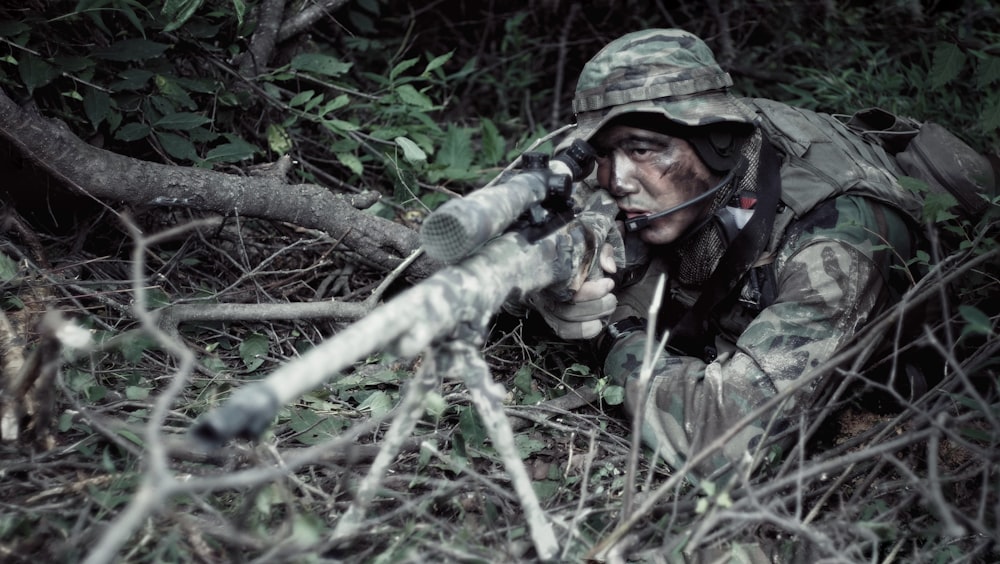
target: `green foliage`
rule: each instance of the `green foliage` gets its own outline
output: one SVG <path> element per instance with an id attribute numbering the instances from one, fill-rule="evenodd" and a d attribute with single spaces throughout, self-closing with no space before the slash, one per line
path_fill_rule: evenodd
<path id="1" fill-rule="evenodd" d="M 469 65 L 449 74 L 453 51 L 403 56 L 413 46 L 385 37 L 346 36 L 338 45 L 291 45 L 300 51 L 260 71 L 245 59 L 231 57 L 242 50 L 251 28 L 247 26 L 248 7 L 241 2 L 170 0 L 144 5 L 124 0 L 81 1 L 72 12 L 9 12 L 0 22 L 0 35 L 10 48 L 0 62 L 0 86 L 32 97 L 85 136 L 102 135 L 109 150 L 204 167 L 271 161 L 287 153 L 305 165 L 295 171 L 303 180 L 325 182 L 334 177 L 339 185 L 379 190 L 391 197 L 389 206 L 421 208 L 441 202 L 423 186 L 441 183 L 479 183 L 487 174 L 484 169 L 506 163 L 503 138 L 495 125 L 441 127 L 440 117 L 455 81 L 471 72 Z M 379 15 L 380 4 L 366 1 L 351 10 L 351 20 L 374 34 L 371 18 Z M 89 24 L 97 36 L 78 31 Z"/>
<path id="2" fill-rule="evenodd" d="M 151 160 L 237 172 L 288 154 L 296 161 L 296 180 L 318 182 L 338 191 L 375 189 L 385 196 L 376 213 L 395 218 L 402 210 L 429 208 L 490 178 L 535 140 L 572 119 L 570 101 L 577 71 L 607 40 L 640 27 L 679 25 L 707 38 L 743 93 L 766 96 L 840 114 L 871 105 L 945 125 L 985 152 L 1000 147 L 998 8 L 984 0 L 910 13 L 915 2 L 854 3 L 750 2 L 721 2 L 728 24 L 696 2 L 670 8 L 636 1 L 489 6 L 455 0 L 419 7 L 396 0 L 360 0 L 348 3 L 304 33 L 281 41 L 267 61 L 247 58 L 260 2 L 236 0 L 82 0 L 0 8 L 0 86 L 20 102 L 32 101 L 42 114 L 65 120 L 77 134 L 110 150 Z M 10 513 L 0 517 L 0 542 L 46 556 L 94 536 L 80 527 L 111 518 L 136 490 L 143 422 L 176 368 L 175 359 L 139 330 L 65 369 L 62 382 L 69 398 L 57 416 L 60 446 L 46 456 L 46 472 L 22 481 L 49 479 L 66 468 L 58 505 L 32 490 L 8 496 Z M 526 560 L 525 554 L 503 552 L 529 543 L 523 520 L 483 423 L 461 389 L 446 387 L 426 398 L 427 415 L 419 426 L 429 446 L 399 457 L 377 503 L 378 526 L 360 536 L 353 559 L 372 561 L 445 554 L 457 560 Z M 567 560 L 576 561 L 621 521 L 629 425 L 616 418 L 625 390 L 584 365 L 585 352 L 564 345 L 520 343 L 496 364 L 512 404 L 523 410 L 582 385 L 596 387 L 601 402 L 516 433 L 515 441 L 548 514 L 567 527 Z M 197 502 L 173 500 L 129 556 L 134 560 L 281 559 L 306 561 L 330 549 L 323 537 L 344 509 L 367 465 L 324 461 L 253 489 L 200 492 Z M 943 561 L 965 554 L 922 500 L 925 444 L 860 459 L 852 447 L 844 481 L 810 475 L 808 457 L 794 480 L 764 494 L 779 538 L 807 538 L 813 526 L 834 548 L 863 546 L 873 560 L 927 556 Z M 160 255 L 163 279 L 145 293 L 150 309 L 181 300 L 197 303 L 282 291 L 277 300 L 311 300 L 342 259 L 331 260 L 327 240 L 318 252 L 288 245 L 289 232 L 240 223 L 240 246 L 227 246 L 227 230 L 215 239 L 186 241 L 182 252 Z M 383 415 L 396 403 L 412 368 L 371 362 L 280 410 L 262 447 L 240 444 L 226 466 L 171 458 L 171 471 L 183 476 L 225 475 L 246 462 L 272 464 L 272 455 L 323 443 L 367 417 Z M 167 434 L 182 433 L 192 420 L 244 382 L 263 376 L 274 363 L 301 353 L 337 327 L 309 321 L 184 325 L 180 339 L 197 355 L 198 368 L 164 425 Z M 634 536 L 660 554 L 668 534 L 686 535 L 715 515 L 718 534 L 759 525 L 760 504 L 746 497 L 770 486 L 753 480 L 732 491 L 722 480 L 672 492 L 665 516 L 637 526 Z M 949 200 L 927 198 L 926 216 L 938 226 L 951 251 L 980 256 L 996 248 L 996 208 L 979 220 L 957 217 Z M 991 266 L 972 273 L 961 289 L 961 347 L 996 339 L 996 277 Z M 958 421 L 956 445 L 996 451 L 996 398 L 949 393 L 949 421 Z M 102 344 L 132 329 L 132 321 L 110 306 L 130 289 L 105 282 L 65 302 L 93 317 Z M 26 308 L 12 287 L 20 283 L 23 265 L 0 253 L 5 310 Z M 355 297 L 371 285 L 373 275 L 359 266 L 342 295 Z M 808 527 L 798 519 L 817 500 L 876 500 L 823 506 Z M 638 479 L 654 487 L 664 474 L 644 456 Z M 80 284 L 129 276 L 84 267 Z M 292 267 L 273 276 L 252 269 L 273 257 Z M 885 481 L 887 461 L 901 460 L 907 472 Z M 112 261 L 103 247 L 89 257 L 102 268 Z M 968 482 L 968 474 L 947 476 L 942 488 Z M 978 498 L 985 504 L 997 495 L 994 479 Z M 219 274 L 246 251 L 250 255 L 228 275 Z M 74 264 L 81 251 L 74 242 L 64 254 Z M 722 513 L 741 510 L 740 521 L 726 523 Z M 6 488 L 18 483 L 20 470 L 7 472 Z M 905 542 L 897 555 L 879 541 Z M 928 267 L 936 259 L 925 252 L 914 261 Z M 83 554 L 60 554 L 58 560 L 82 560 Z M 74 515 L 60 509 L 68 504 L 84 508 Z M 41 550 L 32 539 L 57 540 Z M 952 432 L 946 422 L 933 421 L 936 430 Z M 360 439 L 378 442 L 383 429 Z M 723 52 L 728 37 L 738 51 Z"/>
<path id="3" fill-rule="evenodd" d="M 917 120 L 941 123 L 984 152 L 1000 147 L 1000 94 L 995 86 L 1000 82 L 1000 35 L 995 31 L 1000 23 L 1000 11 L 985 2 L 968 2 L 958 10 L 936 10 L 933 14 L 915 13 L 902 6 L 892 7 L 876 4 L 841 6 L 821 20 L 799 20 L 802 9 L 783 2 L 775 4 L 774 9 L 793 16 L 772 20 L 776 26 L 774 42 L 795 47 L 786 51 L 790 55 L 780 59 L 769 46 L 750 46 L 750 58 L 763 60 L 768 68 L 788 75 L 789 80 L 776 83 L 752 81 L 746 89 L 754 94 L 778 99 L 829 113 L 849 113 L 863 108 L 876 106 Z"/>

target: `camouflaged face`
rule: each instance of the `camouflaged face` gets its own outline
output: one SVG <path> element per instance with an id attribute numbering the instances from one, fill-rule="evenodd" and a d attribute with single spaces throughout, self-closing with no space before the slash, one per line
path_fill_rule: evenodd
<path id="1" fill-rule="evenodd" d="M 574 137 L 588 139 L 601 127 L 618 115 L 636 112 L 649 112 L 661 114 L 682 125 L 695 126 L 721 122 L 754 123 L 754 113 L 738 99 L 727 91 L 733 80 L 717 64 L 711 51 L 701 39 L 685 31 L 673 29 L 652 29 L 626 35 L 610 43 L 586 64 L 579 78 L 573 106 L 577 115 L 578 127 Z"/>

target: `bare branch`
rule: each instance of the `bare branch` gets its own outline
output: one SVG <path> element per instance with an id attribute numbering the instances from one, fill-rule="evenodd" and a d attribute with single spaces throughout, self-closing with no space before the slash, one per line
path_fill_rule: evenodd
<path id="1" fill-rule="evenodd" d="M 307 8 L 287 19 L 281 27 L 278 33 L 278 41 L 283 41 L 303 31 L 312 25 L 316 21 L 343 6 L 349 0 L 318 0 Z"/>

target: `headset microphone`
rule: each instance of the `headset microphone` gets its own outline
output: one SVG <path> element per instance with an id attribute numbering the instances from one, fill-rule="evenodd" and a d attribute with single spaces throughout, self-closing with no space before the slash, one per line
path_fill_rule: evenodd
<path id="1" fill-rule="evenodd" d="M 736 171 L 735 166 L 717 185 L 700 195 L 676 206 L 663 211 L 643 216 L 627 219 L 623 222 L 627 232 L 634 232 L 648 227 L 651 222 L 689 207 L 705 200 L 713 195 L 733 181 Z"/>

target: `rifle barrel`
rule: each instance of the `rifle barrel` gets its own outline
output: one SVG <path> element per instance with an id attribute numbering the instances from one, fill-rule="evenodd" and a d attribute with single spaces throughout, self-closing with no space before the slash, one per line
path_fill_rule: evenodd
<path id="1" fill-rule="evenodd" d="M 369 314 L 305 353 L 299 358 L 280 367 L 264 379 L 237 389 L 223 405 L 206 413 L 192 428 L 194 436 L 211 446 L 218 446 L 233 438 L 257 438 L 266 429 L 281 406 L 291 402 L 355 363 L 378 351 L 386 350 L 404 358 L 416 356 L 435 341 L 449 337 L 461 323 L 483 328 L 515 290 L 525 294 L 545 288 L 560 280 L 568 280 L 584 249 L 577 249 L 579 239 L 568 229 L 562 229 L 540 240 L 529 244 L 520 233 L 512 232 L 490 240 L 480 251 L 458 264 L 447 267 L 376 308 Z"/>

